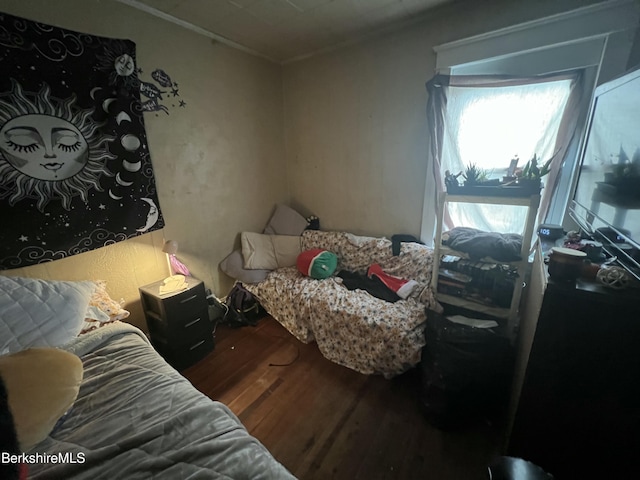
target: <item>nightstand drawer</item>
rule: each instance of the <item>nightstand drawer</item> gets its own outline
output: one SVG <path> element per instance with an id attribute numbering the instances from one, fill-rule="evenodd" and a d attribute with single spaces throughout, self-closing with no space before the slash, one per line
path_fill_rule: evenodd
<path id="1" fill-rule="evenodd" d="M 152 343 L 160 355 L 170 364 L 175 368 L 179 370 L 187 367 L 193 364 L 202 358 L 208 353 L 212 351 L 214 347 L 213 335 L 209 334 L 202 338 L 193 340 L 189 343 L 179 347 L 175 347 L 164 341 L 158 338 L 152 339 Z"/>
<path id="2" fill-rule="evenodd" d="M 161 317 L 168 319 L 189 317 L 195 315 L 200 311 L 208 308 L 204 283 L 191 277 L 187 277 L 187 281 L 189 288 L 183 291 L 166 295 L 160 295 L 159 290 L 162 281 L 140 288 L 141 300 L 145 312 L 151 312 Z"/>
<path id="3" fill-rule="evenodd" d="M 163 302 L 167 318 L 181 317 L 185 318 L 198 314 L 200 311 L 208 309 L 205 290 L 202 282 L 194 287 L 167 298 Z"/>
<path id="4" fill-rule="evenodd" d="M 169 321 L 152 312 L 147 311 L 147 321 L 149 330 L 152 336 L 159 336 L 165 339 L 170 340 L 172 344 L 179 345 L 187 343 L 193 339 L 198 339 L 212 332 L 212 326 L 208 316 L 208 308 L 195 315 L 188 317 L 178 315 Z"/>

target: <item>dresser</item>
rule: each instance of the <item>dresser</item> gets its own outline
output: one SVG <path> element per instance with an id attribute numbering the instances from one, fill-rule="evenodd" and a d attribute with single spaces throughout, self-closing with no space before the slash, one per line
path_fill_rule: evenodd
<path id="1" fill-rule="evenodd" d="M 554 475 L 557 480 L 627 478 L 627 472 L 637 471 L 636 457 L 640 449 L 640 292 L 636 290 L 617 291 L 608 289 L 593 281 L 579 279 L 575 284 L 559 283 L 548 278 L 541 253 L 537 252 L 532 274 L 526 293 L 518 340 L 518 353 L 506 452 L 509 456 L 520 457 L 535 463 Z"/>
<path id="2" fill-rule="evenodd" d="M 139 288 L 140 296 L 152 344 L 157 351 L 175 368 L 179 370 L 188 367 L 202 358 L 214 348 L 214 344 L 212 331 L 213 327 L 208 314 L 208 306 L 205 289 L 203 282 L 191 277 L 186 277 L 188 289 L 168 294 L 160 294 L 160 287 L 164 281 L 159 281 Z"/>

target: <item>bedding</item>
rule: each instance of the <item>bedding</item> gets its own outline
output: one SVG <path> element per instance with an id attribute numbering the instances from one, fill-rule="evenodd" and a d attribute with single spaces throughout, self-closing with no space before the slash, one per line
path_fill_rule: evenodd
<path id="1" fill-rule="evenodd" d="M 77 463 L 29 463 L 30 479 L 82 479 L 109 478 L 143 479 L 152 478 L 180 479 L 184 478 L 271 479 L 294 478 L 268 451 L 258 440 L 250 436 L 237 417 L 223 404 L 209 399 L 197 390 L 154 351 L 144 334 L 134 326 L 117 321 L 77 337 L 62 348 L 80 357 L 84 368 L 84 376 L 77 399 L 48 436 L 27 454 L 44 453 L 48 455 L 69 454 L 71 458 L 84 460 Z"/>
<path id="2" fill-rule="evenodd" d="M 342 232 L 328 232 L 308 230 L 302 233 L 302 250 L 320 249 L 334 253 L 338 257 L 337 271 L 341 270 L 366 274 L 371 265 L 376 264 L 387 274 L 415 282 L 415 287 L 407 298 L 392 303 L 373 296 L 361 289 L 348 290 L 340 278 L 333 276 L 323 279 L 316 279 L 303 275 L 294 267 L 279 268 L 271 272 L 263 282 L 245 285 L 258 299 L 267 312 L 299 340 L 305 343 L 316 342 L 321 353 L 329 360 L 365 374 L 380 374 L 388 378 L 401 374 L 419 362 L 422 348 L 425 343 L 424 333 L 426 320 L 425 308 L 442 311 L 431 290 L 431 276 L 433 261 L 433 250 L 417 243 L 402 243 L 399 255 L 392 255 L 392 242 L 385 238 L 365 237 Z"/>

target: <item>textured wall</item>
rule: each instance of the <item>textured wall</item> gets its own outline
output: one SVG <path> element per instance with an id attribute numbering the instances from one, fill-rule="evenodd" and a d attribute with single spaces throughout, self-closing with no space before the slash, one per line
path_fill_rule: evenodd
<path id="1" fill-rule="evenodd" d="M 276 202 L 286 201 L 287 195 L 282 128 L 282 82 L 280 66 L 221 45 L 210 39 L 111 0 L 68 0 L 57 2 L 42 0 L 0 0 L 0 11 L 78 31 L 119 38 L 127 38 L 136 42 L 138 64 L 144 71 L 140 78 L 150 80 L 150 71 L 161 67 L 179 84 L 180 98 L 187 106 L 171 108 L 169 116 L 162 112 L 145 114 L 148 141 L 156 177 L 160 204 L 166 223 L 165 230 L 64 260 L 5 273 L 54 279 L 99 278 L 107 281 L 110 294 L 117 299 L 123 298 L 133 314 L 132 323 L 143 325 L 137 291 L 138 286 L 163 278 L 168 274 L 166 258 L 160 251 L 164 238 L 178 240 L 180 245 L 179 258 L 190 267 L 193 275 L 201 279 L 220 296 L 228 292 L 232 281 L 218 270 L 218 264 L 232 249 L 241 230 L 262 230 Z"/>

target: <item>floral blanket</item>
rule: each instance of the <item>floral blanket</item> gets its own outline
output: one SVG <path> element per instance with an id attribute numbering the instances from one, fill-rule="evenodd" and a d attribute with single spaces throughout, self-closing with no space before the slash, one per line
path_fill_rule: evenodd
<path id="1" fill-rule="evenodd" d="M 389 378 L 404 372 L 419 362 L 421 350 L 425 343 L 424 332 L 426 319 L 425 308 L 441 310 L 430 287 L 433 262 L 433 250 L 417 243 L 402 243 L 399 256 L 392 255 L 392 242 L 385 238 L 364 237 L 340 232 L 305 231 L 302 236 L 302 250 L 321 248 L 334 252 L 339 258 L 337 271 L 344 270 L 365 274 L 371 264 L 378 263 L 384 272 L 409 280 L 415 280 L 419 285 L 407 299 L 392 303 L 376 298 L 362 290 L 348 290 L 337 276 L 319 280 L 303 276 L 293 267 L 274 269 L 263 282 L 244 286 L 257 297 L 266 311 L 305 344 L 315 340 L 323 355 L 330 360 L 365 374 L 380 374 Z"/>

